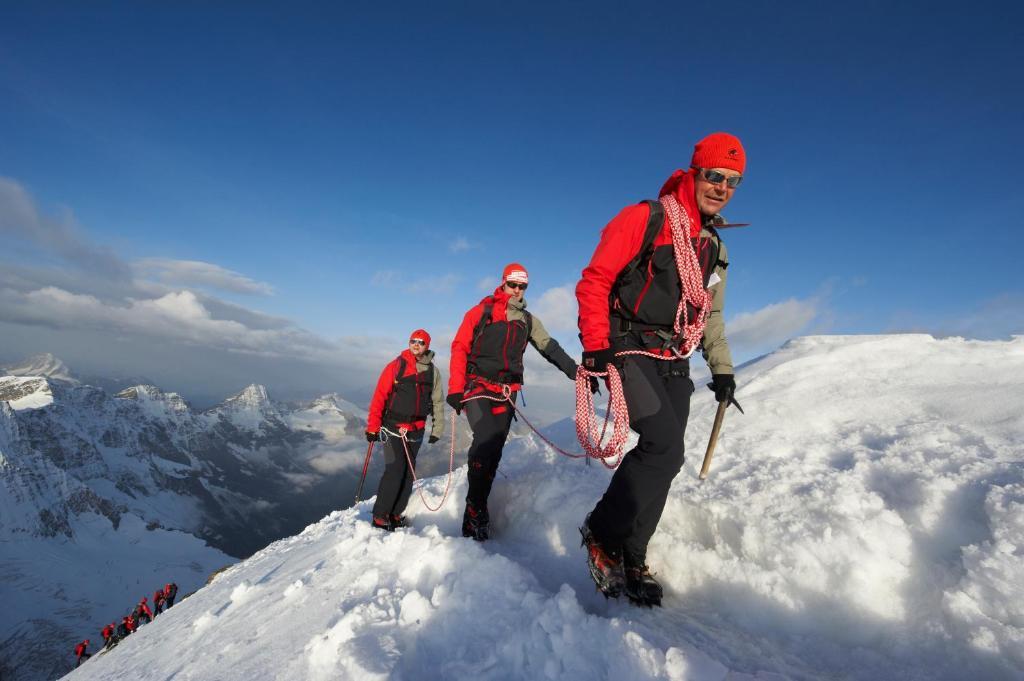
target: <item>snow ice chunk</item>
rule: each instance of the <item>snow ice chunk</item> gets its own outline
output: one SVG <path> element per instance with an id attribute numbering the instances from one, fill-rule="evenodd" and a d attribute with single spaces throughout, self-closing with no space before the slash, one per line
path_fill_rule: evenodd
<path id="1" fill-rule="evenodd" d="M 433 610 L 431 603 L 419 591 L 411 591 L 404 596 L 400 602 L 400 609 L 399 624 L 406 627 L 419 625 L 426 621 Z"/>
<path id="2" fill-rule="evenodd" d="M 192 624 L 192 630 L 196 633 L 200 633 L 207 629 L 217 618 L 209 612 L 205 612 L 195 619 Z"/>
<path id="3" fill-rule="evenodd" d="M 304 586 L 304 582 L 301 580 L 296 580 L 289 585 L 285 590 L 283 594 L 285 598 L 292 598 L 298 595 L 302 590 Z"/>
<path id="4" fill-rule="evenodd" d="M 244 604 L 252 598 L 255 588 L 246 580 L 237 585 L 231 592 L 230 599 L 232 605 L 238 606 Z"/>

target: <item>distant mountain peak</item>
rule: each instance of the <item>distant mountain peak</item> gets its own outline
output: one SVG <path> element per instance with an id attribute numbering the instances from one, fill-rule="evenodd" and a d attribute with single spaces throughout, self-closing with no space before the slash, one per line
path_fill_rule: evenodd
<path id="1" fill-rule="evenodd" d="M 251 384 L 243 390 L 225 400 L 225 404 L 232 404 L 241 406 L 256 407 L 269 407 L 271 404 L 265 386 L 258 384 Z"/>
<path id="2" fill-rule="evenodd" d="M 21 376 L 27 377 L 32 376 L 46 377 L 50 379 L 63 381 L 74 384 L 79 384 L 78 380 L 64 362 L 49 352 L 34 355 L 13 366 L 5 367 L 4 375 Z"/>
<path id="3" fill-rule="evenodd" d="M 188 411 L 190 408 L 187 402 L 182 396 L 175 392 L 165 392 L 153 385 L 143 384 L 145 385 L 138 385 L 127 388 L 115 394 L 115 397 L 120 399 L 135 400 L 142 402 L 154 402 L 163 403 L 169 406 L 176 411 Z"/>

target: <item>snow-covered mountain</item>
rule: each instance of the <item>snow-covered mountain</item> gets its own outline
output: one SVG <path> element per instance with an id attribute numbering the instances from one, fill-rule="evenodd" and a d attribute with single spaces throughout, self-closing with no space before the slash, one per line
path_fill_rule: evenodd
<path id="1" fill-rule="evenodd" d="M 280 405 L 271 401 L 264 387 L 253 384 L 210 410 L 197 412 L 179 395 L 150 385 L 133 386 L 115 394 L 74 381 L 62 361 L 42 355 L 18 366 L 19 375 L 0 376 L 0 587 L 5 613 L 0 631 L 0 679 L 52 678 L 68 669 L 66 648 L 86 636 L 96 637 L 98 628 L 161 584 L 175 579 L 185 592 L 201 585 L 209 573 L 297 531 L 334 509 L 350 504 L 366 447 L 362 435 L 366 413 L 335 395 L 324 396 L 307 405 Z M 20 375 L 32 368 L 45 370 L 45 375 Z"/>
<path id="2" fill-rule="evenodd" d="M 439 513 L 428 513 L 414 495 L 410 528 L 387 535 L 368 526 L 370 501 L 328 517 L 242 561 L 109 653 L 90 660 L 69 679 L 310 679 L 659 679 L 724 681 L 800 679 L 1001 680 L 1024 678 L 1024 416 L 1024 340 L 985 342 L 906 336 L 801 338 L 738 371 L 739 395 L 747 414 L 729 411 L 709 480 L 696 478 L 715 406 L 706 389 L 694 395 L 686 467 L 676 480 L 648 558 L 666 588 L 665 607 L 647 610 L 601 597 L 590 584 L 576 528 L 607 485 L 610 471 L 553 454 L 530 435 L 509 441 L 492 497 L 494 539 L 482 545 L 459 536 L 466 469 L 457 469 L 451 498 Z M 433 505 L 440 500 L 445 480 L 427 479 L 419 488 Z"/>
<path id="3" fill-rule="evenodd" d="M 44 377 L 73 384 L 79 384 L 78 380 L 67 366 L 60 359 L 49 353 L 41 353 L 32 356 L 15 365 L 7 367 L 0 367 L 0 375 L 38 377 Z"/>

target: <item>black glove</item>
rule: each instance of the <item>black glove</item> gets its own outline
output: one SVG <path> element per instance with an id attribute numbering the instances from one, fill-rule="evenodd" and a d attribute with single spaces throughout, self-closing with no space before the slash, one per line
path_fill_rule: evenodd
<path id="1" fill-rule="evenodd" d="M 733 374 L 712 374 L 712 383 L 707 386 L 713 391 L 717 402 L 729 402 L 733 401 L 733 397 L 736 387 L 734 376 Z"/>
<path id="2" fill-rule="evenodd" d="M 366 431 L 365 434 L 367 441 L 371 443 L 380 441 L 380 436 L 379 432 L 374 432 Z"/>
<path id="3" fill-rule="evenodd" d="M 438 436 L 432 435 L 428 437 L 428 444 L 433 444 L 437 442 L 440 438 Z"/>
<path id="4" fill-rule="evenodd" d="M 591 351 L 584 351 L 582 355 L 582 365 L 586 370 L 599 373 L 607 371 L 607 365 L 613 362 L 614 358 L 614 352 L 609 348 Z"/>
<path id="5" fill-rule="evenodd" d="M 458 392 L 456 393 L 451 393 L 447 396 L 446 401 L 454 410 L 457 415 L 461 414 L 461 411 L 463 407 L 463 392 Z"/>
<path id="6" fill-rule="evenodd" d="M 593 376 L 588 377 L 589 381 L 589 386 L 592 394 L 600 394 L 600 387 L 598 378 Z"/>

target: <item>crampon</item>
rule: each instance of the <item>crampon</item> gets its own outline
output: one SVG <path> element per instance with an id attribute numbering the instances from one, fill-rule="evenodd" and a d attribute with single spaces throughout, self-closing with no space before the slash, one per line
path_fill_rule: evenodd
<path id="1" fill-rule="evenodd" d="M 645 607 L 661 606 L 663 594 L 662 586 L 652 575 L 647 565 L 635 566 L 627 565 L 624 570 L 625 588 L 625 593 L 632 603 Z"/>
<path id="2" fill-rule="evenodd" d="M 620 558 L 608 554 L 594 538 L 586 522 L 580 529 L 582 540 L 581 545 L 587 548 L 587 562 L 590 574 L 598 590 L 606 597 L 617 598 L 622 592 L 624 588 L 624 577 Z"/>
<path id="3" fill-rule="evenodd" d="M 477 541 L 485 541 L 489 539 L 489 515 L 486 507 L 482 508 L 477 508 L 471 503 L 467 501 L 466 508 L 464 514 L 462 529 L 462 533 L 464 537 L 470 537 Z"/>

